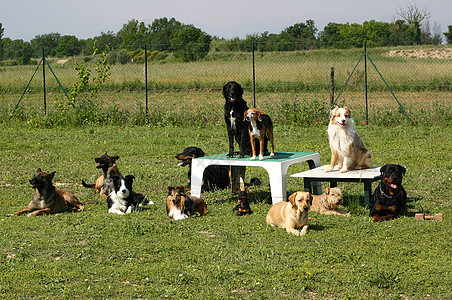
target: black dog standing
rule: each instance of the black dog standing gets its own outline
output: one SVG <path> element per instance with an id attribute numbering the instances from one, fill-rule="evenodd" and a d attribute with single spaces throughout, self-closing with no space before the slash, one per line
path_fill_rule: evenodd
<path id="1" fill-rule="evenodd" d="M 237 212 L 237 216 L 247 216 L 251 214 L 252 212 L 250 208 L 250 206 L 247 199 L 248 192 L 248 188 L 246 188 L 245 191 L 242 191 L 238 190 L 238 202 L 239 202 L 233 210 L 235 212 Z"/>
<path id="2" fill-rule="evenodd" d="M 223 86 L 223 95 L 225 99 L 224 112 L 224 116 L 227 127 L 227 130 L 229 142 L 229 151 L 227 155 L 230 158 L 234 156 L 234 138 L 239 146 L 239 153 L 235 156 L 238 158 L 242 158 L 246 155 L 251 155 L 252 150 L 251 148 L 250 137 L 248 131 L 248 125 L 243 121 L 244 113 L 248 108 L 246 101 L 243 98 L 243 90 L 240 84 L 234 81 L 230 81 Z M 266 136 L 264 146 L 264 153 L 267 152 L 267 143 L 268 139 Z M 256 140 L 257 148 L 259 150 L 259 144 Z"/>
<path id="3" fill-rule="evenodd" d="M 397 216 L 400 212 L 406 208 L 407 197 L 406 192 L 402 185 L 402 179 L 406 171 L 405 167 L 394 164 L 388 164 L 380 168 L 382 179 L 375 191 L 370 201 L 370 217 L 372 217 L 375 222 L 389 220 Z"/>

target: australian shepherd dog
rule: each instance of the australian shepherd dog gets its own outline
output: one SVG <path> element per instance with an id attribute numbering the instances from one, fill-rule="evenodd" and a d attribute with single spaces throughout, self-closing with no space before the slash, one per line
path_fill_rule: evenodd
<path id="1" fill-rule="evenodd" d="M 330 166 L 326 168 L 326 172 L 332 171 L 337 163 L 341 173 L 349 170 L 358 169 L 364 169 L 373 167 L 371 159 L 371 153 L 365 146 L 355 129 L 353 120 L 351 114 L 352 110 L 346 107 L 340 108 L 337 107 L 330 111 L 330 120 L 328 130 L 329 142 L 332 154 Z"/>

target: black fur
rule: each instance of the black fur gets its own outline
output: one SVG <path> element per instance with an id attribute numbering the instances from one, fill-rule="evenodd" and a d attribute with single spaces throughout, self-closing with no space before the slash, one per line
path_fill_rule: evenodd
<path id="1" fill-rule="evenodd" d="M 407 197 L 406 192 L 402 185 L 402 179 L 406 171 L 405 167 L 395 164 L 388 164 L 380 168 L 382 179 L 381 181 L 375 190 L 370 202 L 370 216 L 376 221 L 382 221 L 394 218 L 402 212 L 406 207 Z"/>
<path id="2" fill-rule="evenodd" d="M 233 210 L 233 211 L 237 213 L 237 216 L 247 216 L 251 214 L 252 212 L 247 198 L 248 196 L 248 189 L 245 189 L 245 191 L 237 191 L 238 193 L 238 203 Z"/>

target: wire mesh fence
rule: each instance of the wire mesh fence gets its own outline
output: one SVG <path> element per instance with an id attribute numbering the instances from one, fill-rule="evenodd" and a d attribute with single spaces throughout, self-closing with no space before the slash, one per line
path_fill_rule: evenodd
<path id="1" fill-rule="evenodd" d="M 332 97 L 338 105 L 348 105 L 361 112 L 365 101 L 369 98 L 370 115 L 373 122 L 386 117 L 382 111 L 398 110 L 403 104 L 411 114 L 416 109 L 426 112 L 439 109 L 445 120 L 450 122 L 450 113 L 446 113 L 452 103 L 452 47 L 441 46 L 433 48 L 373 48 L 365 52 L 361 49 L 293 51 L 279 52 L 210 52 L 202 61 L 188 62 L 179 62 L 167 55 L 163 60 L 135 61 L 124 64 L 117 63 L 110 66 L 110 75 L 98 94 L 94 98 L 87 94 L 83 95 L 83 100 L 88 102 L 86 109 L 120 111 L 122 119 L 149 119 L 149 115 L 159 122 L 175 122 L 184 115 L 192 114 L 194 119 L 206 119 L 200 116 L 201 112 L 212 114 L 210 107 L 215 108 L 213 115 L 214 122 L 222 118 L 220 110 L 222 103 L 221 88 L 227 82 L 233 80 L 238 82 L 245 88 L 245 97 L 249 105 L 277 114 L 283 120 L 287 113 L 308 111 L 307 123 L 317 121 L 328 108 Z M 45 74 L 45 87 L 43 70 L 36 70 L 37 66 L 0 66 L 0 87 L 1 113 L 4 118 L 13 114 L 16 119 L 27 119 L 32 115 L 51 114 L 60 109 L 67 96 L 63 90 L 68 91 L 80 78 L 75 69 L 76 64 L 85 66 L 94 75 L 97 57 L 81 58 L 45 59 L 47 63 L 42 65 L 49 69 Z M 166 120 L 170 111 L 181 114 L 172 121 Z M 331 91 L 331 71 L 334 67 L 334 89 Z M 362 59 L 364 54 L 366 59 L 366 67 Z M 293 116 L 295 124 L 298 116 Z M 23 98 L 17 106 L 22 93 Z M 148 116 L 142 116 L 144 110 Z M 44 104 L 44 90 L 46 95 Z"/>

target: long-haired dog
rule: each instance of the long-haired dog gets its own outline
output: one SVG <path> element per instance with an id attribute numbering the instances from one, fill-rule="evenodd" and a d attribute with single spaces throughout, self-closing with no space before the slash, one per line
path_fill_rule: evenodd
<path id="1" fill-rule="evenodd" d="M 101 198 L 107 198 L 109 194 L 113 191 L 113 182 L 112 177 L 115 176 L 123 177 L 119 170 L 117 166 L 116 161 L 121 157 L 117 156 L 109 156 L 106 151 L 105 154 L 95 158 L 95 162 L 97 163 L 96 168 L 102 169 L 103 174 L 97 178 L 96 183 L 89 184 L 82 180 L 82 185 L 87 188 L 92 188 L 96 189 L 96 193 L 100 193 Z"/>
<path id="2" fill-rule="evenodd" d="M 309 209 L 312 203 L 312 196 L 307 192 L 296 192 L 289 196 L 289 202 L 282 201 L 277 203 L 272 206 L 267 215 L 266 220 L 267 224 L 277 227 L 285 228 L 288 233 L 300 236 L 306 234 L 309 226 L 308 221 L 309 221 L 308 214 Z M 295 229 L 300 228 L 302 229 L 299 231 Z"/>
<path id="3" fill-rule="evenodd" d="M 202 187 L 202 191 L 212 191 L 216 189 L 224 189 L 230 186 L 230 170 L 229 166 L 212 165 L 205 168 L 203 176 Z M 193 159 L 199 157 L 204 157 L 205 155 L 204 151 L 198 147 L 186 147 L 182 152 L 176 155 L 176 157 L 180 162 L 177 166 L 189 166 L 188 175 L 188 179 L 189 185 L 191 182 L 191 164 Z"/>
<path id="4" fill-rule="evenodd" d="M 406 208 L 407 198 L 406 192 L 402 185 L 402 179 L 406 172 L 406 168 L 400 165 L 394 164 L 388 164 L 381 167 L 380 172 L 382 177 L 381 181 L 375 190 L 369 204 L 370 204 L 370 217 L 372 217 L 375 222 L 389 220 L 395 217 Z"/>
<path id="5" fill-rule="evenodd" d="M 330 113 L 330 120 L 328 130 L 329 142 L 332 154 L 330 166 L 325 169 L 326 173 L 332 171 L 337 163 L 340 169 L 340 172 L 345 172 L 354 169 L 362 169 L 371 168 L 373 165 L 371 159 L 371 153 L 365 146 L 355 129 L 353 120 L 351 114 L 352 110 L 346 107 L 342 108 L 335 107 Z"/>
<path id="6" fill-rule="evenodd" d="M 336 188 L 328 188 L 324 189 L 322 195 L 312 195 L 312 204 L 309 210 L 318 212 L 322 214 L 331 215 L 337 215 L 350 216 L 350 213 L 344 210 L 338 208 L 343 202 L 343 197 L 340 188 L 334 187 Z"/>
<path id="7" fill-rule="evenodd" d="M 237 216 L 249 216 L 252 212 L 248 200 L 248 192 L 249 192 L 248 188 L 242 191 L 241 191 L 239 187 L 237 192 L 238 196 L 238 204 L 234 207 L 233 211 L 237 213 Z"/>
<path id="8" fill-rule="evenodd" d="M 114 189 L 107 198 L 108 212 L 122 215 L 125 214 L 129 214 L 133 211 L 139 206 L 143 206 L 149 204 L 155 204 L 151 201 L 148 201 L 144 195 L 137 193 L 133 192 L 133 179 L 136 178 L 132 175 L 128 175 L 124 177 L 113 176 L 112 180 L 113 180 Z"/>
<path id="9" fill-rule="evenodd" d="M 256 144 L 255 140 L 258 140 L 259 144 L 259 161 L 264 159 L 265 138 L 267 134 L 271 144 L 271 151 L 270 156 L 273 157 L 274 155 L 274 144 L 273 127 L 273 123 L 269 115 L 263 113 L 255 108 L 250 108 L 244 112 L 244 121 L 248 121 L 248 133 L 249 133 L 252 150 L 252 155 L 251 160 L 256 160 Z"/>
<path id="10" fill-rule="evenodd" d="M 168 217 L 176 220 L 180 220 L 185 219 L 198 213 L 202 216 L 206 215 L 210 211 L 207 209 L 207 205 L 203 199 L 195 197 L 188 196 L 185 192 L 183 186 L 173 187 L 168 185 L 167 190 L 167 196 L 166 209 Z"/>
<path id="11" fill-rule="evenodd" d="M 227 157 L 234 157 L 234 140 L 239 144 L 239 153 L 235 156 L 238 158 L 242 158 L 246 155 L 251 155 L 252 150 L 251 147 L 250 138 L 247 127 L 248 127 L 243 120 L 244 113 L 248 108 L 246 101 L 243 98 L 243 89 L 240 84 L 234 81 L 230 81 L 223 86 L 223 95 L 225 99 L 224 110 L 224 117 L 227 129 L 229 144 L 229 149 Z M 264 144 L 265 147 L 264 152 L 266 152 L 267 144 L 267 137 Z"/>
<path id="12" fill-rule="evenodd" d="M 13 214 L 18 216 L 27 213 L 27 216 L 34 216 L 42 214 L 53 214 L 71 210 L 81 211 L 85 208 L 82 203 L 75 197 L 73 193 L 66 190 L 57 190 L 53 184 L 53 180 L 55 172 L 49 174 L 42 171 L 39 167 L 37 171 L 29 181 L 34 190 L 34 194 L 33 198 L 26 208 Z M 12 217 L 12 214 L 7 215 Z"/>

